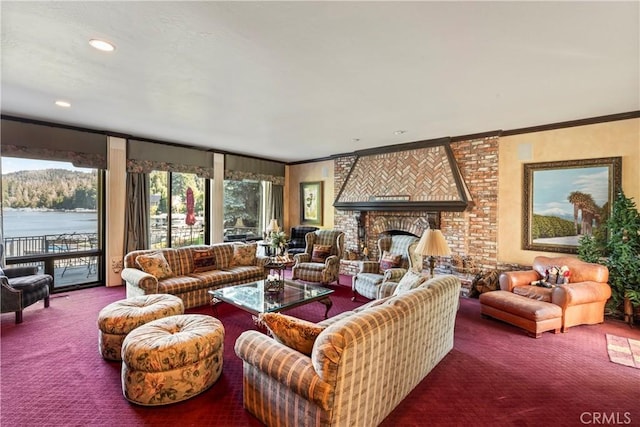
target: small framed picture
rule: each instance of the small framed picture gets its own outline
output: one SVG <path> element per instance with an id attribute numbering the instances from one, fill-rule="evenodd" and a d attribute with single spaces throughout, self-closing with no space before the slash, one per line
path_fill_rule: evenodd
<path id="1" fill-rule="evenodd" d="M 323 193 L 323 184 L 321 180 L 316 182 L 304 182 L 300 184 L 301 224 L 310 225 L 322 225 L 322 217 L 323 203 L 322 199 Z"/>

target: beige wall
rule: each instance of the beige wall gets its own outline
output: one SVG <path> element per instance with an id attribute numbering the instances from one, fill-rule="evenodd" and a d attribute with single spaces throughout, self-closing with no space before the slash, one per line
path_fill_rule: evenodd
<path id="1" fill-rule="evenodd" d="M 334 224 L 334 212 L 333 203 L 335 198 L 334 189 L 334 160 L 326 160 L 328 161 L 314 162 L 298 165 L 287 166 L 286 173 L 285 196 L 285 220 L 284 229 L 288 230 L 293 226 L 300 225 L 300 183 L 322 181 L 323 183 L 323 222 L 320 228 L 333 228 Z"/>
<path id="2" fill-rule="evenodd" d="M 523 193 L 523 163 L 529 163 L 607 157 L 622 157 L 622 185 L 626 196 L 634 198 L 636 205 L 640 205 L 640 119 L 633 119 L 510 136 L 500 138 L 499 149 L 498 234 L 498 262 L 530 265 L 534 257 L 540 255 L 554 256 L 554 254 L 521 249 L 521 240 Z"/>

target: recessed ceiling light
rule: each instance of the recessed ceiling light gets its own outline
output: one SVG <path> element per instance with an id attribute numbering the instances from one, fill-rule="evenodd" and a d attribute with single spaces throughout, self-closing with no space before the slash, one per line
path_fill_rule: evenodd
<path id="1" fill-rule="evenodd" d="M 60 107 L 68 108 L 71 107 L 71 103 L 70 103 L 66 101 L 61 100 L 57 100 L 56 102 L 55 100 L 55 105 L 56 105 Z"/>
<path id="2" fill-rule="evenodd" d="M 397 130 L 393 133 L 396 135 L 400 135 L 403 134 L 407 132 L 406 130 Z"/>
<path id="3" fill-rule="evenodd" d="M 112 44 L 106 41 L 97 39 L 91 39 L 89 42 L 90 45 L 96 49 L 107 52 L 110 52 L 115 50 L 115 46 Z"/>

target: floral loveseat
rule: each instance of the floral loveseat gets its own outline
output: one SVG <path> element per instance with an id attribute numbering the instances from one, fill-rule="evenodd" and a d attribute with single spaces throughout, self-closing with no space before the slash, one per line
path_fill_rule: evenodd
<path id="1" fill-rule="evenodd" d="M 156 250 L 144 250 L 132 251 L 125 256 L 121 276 L 126 283 L 127 297 L 160 293 L 176 295 L 183 300 L 185 308 L 189 308 L 204 305 L 210 302 L 209 290 L 260 280 L 264 278 L 264 267 L 269 258 L 256 255 L 256 244 L 248 244 L 235 242 L 209 245 L 201 245 L 178 248 L 167 248 Z"/>
<path id="2" fill-rule="evenodd" d="M 282 337 L 277 340 L 257 331 L 244 331 L 235 342 L 235 352 L 243 361 L 243 400 L 245 408 L 267 426 L 377 426 L 406 397 L 453 348 L 455 321 L 461 285 L 459 279 L 451 275 L 443 275 L 422 283 L 416 287 L 390 297 L 373 301 L 353 311 L 344 312 L 317 324 L 296 320 L 300 325 L 299 342 L 307 341 L 311 331 L 317 329 L 314 342 L 310 345 L 305 342 L 297 350 L 282 343 Z M 279 335 L 266 316 L 280 317 L 284 326 L 279 332 L 285 335 L 296 329 L 286 322 L 296 318 L 276 313 L 267 313 L 262 318 L 273 333 Z"/>

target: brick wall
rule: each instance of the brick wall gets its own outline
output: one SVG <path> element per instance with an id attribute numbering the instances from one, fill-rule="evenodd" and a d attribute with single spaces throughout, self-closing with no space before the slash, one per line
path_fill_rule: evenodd
<path id="1" fill-rule="evenodd" d="M 472 207 L 464 212 L 442 212 L 440 218 L 441 228 L 454 255 L 466 257 L 470 257 L 478 268 L 485 270 L 498 268 L 497 257 L 497 205 L 498 183 L 498 137 L 455 142 L 450 145 L 473 201 Z M 349 249 L 357 246 L 357 212 L 336 210 L 334 218 L 335 228 L 345 231 L 345 247 Z M 355 160 L 355 155 L 336 158 L 334 172 L 335 194 L 338 194 Z M 367 232 L 367 247 L 372 257 L 376 256 L 376 237 Z M 406 212 L 394 212 L 393 215 L 421 215 L 421 212 L 408 211 Z"/>
<path id="2" fill-rule="evenodd" d="M 357 229 L 358 225 L 356 216 L 359 212 L 351 211 L 346 211 L 336 210 L 334 214 L 334 227 L 345 232 L 345 249 L 358 249 L 358 240 Z M 334 163 L 334 193 L 337 197 L 356 159 L 356 156 L 346 156 L 335 159 Z"/>
<path id="3" fill-rule="evenodd" d="M 441 228 L 449 243 L 453 254 L 470 257 L 479 269 L 495 269 L 497 265 L 497 228 L 498 164 L 498 136 L 475 140 L 457 142 L 450 144 L 464 180 L 469 190 L 473 204 L 471 208 L 463 212 L 443 212 L 441 216 Z"/>

